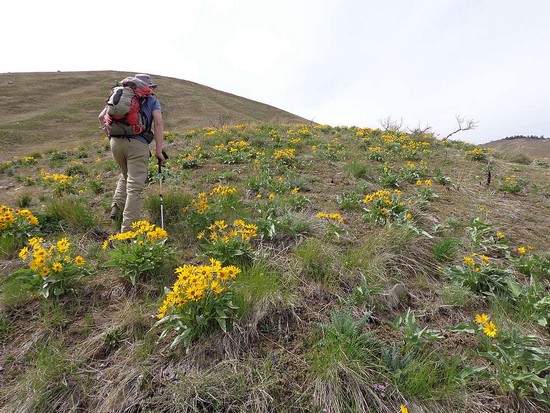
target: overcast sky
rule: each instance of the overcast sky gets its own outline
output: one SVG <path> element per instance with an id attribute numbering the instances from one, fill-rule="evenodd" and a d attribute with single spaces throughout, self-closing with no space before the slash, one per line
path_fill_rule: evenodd
<path id="1" fill-rule="evenodd" d="M 377 128 L 388 118 L 410 128 L 431 126 L 438 136 L 443 137 L 457 128 L 456 116 L 478 121 L 476 129 L 454 135 L 456 139 L 478 144 L 518 134 L 550 137 L 550 0 L 544 0 L 269 0 L 243 0 L 67 1 L 61 0 L 37 1 L 9 0 L 2 5 L 0 73 L 46 71 L 117 70 L 130 73 L 143 72 L 188 80 L 274 106 L 319 123 Z"/>

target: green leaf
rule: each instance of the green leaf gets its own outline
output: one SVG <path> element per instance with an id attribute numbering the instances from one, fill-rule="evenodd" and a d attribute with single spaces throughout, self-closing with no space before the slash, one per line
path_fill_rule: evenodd
<path id="1" fill-rule="evenodd" d="M 463 368 L 459 375 L 461 379 L 465 379 L 471 376 L 473 376 L 487 378 L 491 375 L 490 374 L 487 370 L 485 366 L 470 366 Z"/>
<path id="2" fill-rule="evenodd" d="M 227 333 L 227 327 L 226 320 L 227 319 L 223 318 L 216 317 L 216 319 L 219 325 L 223 332 Z"/>
<path id="3" fill-rule="evenodd" d="M 444 329 L 449 332 L 466 333 L 472 334 L 476 333 L 477 329 L 475 327 L 472 323 L 461 323 L 454 327 L 451 327 Z"/>
<path id="4" fill-rule="evenodd" d="M 219 318 L 223 318 L 224 319 L 229 317 L 225 314 L 225 313 L 224 309 L 220 307 L 216 307 L 215 309 L 217 314 Z"/>
<path id="5" fill-rule="evenodd" d="M 177 346 L 178 345 L 184 340 L 186 341 L 186 348 L 188 347 L 188 343 L 190 343 L 190 339 L 191 329 L 186 329 L 174 339 L 170 347 L 172 348 Z"/>

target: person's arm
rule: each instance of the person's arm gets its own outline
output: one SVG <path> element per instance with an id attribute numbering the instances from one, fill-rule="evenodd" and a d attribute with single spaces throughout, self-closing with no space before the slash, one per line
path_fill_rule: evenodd
<path id="1" fill-rule="evenodd" d="M 165 159 L 162 153 L 164 137 L 164 130 L 163 123 L 162 114 L 161 110 L 153 110 L 152 114 L 153 120 L 153 129 L 155 140 L 155 155 L 160 161 L 164 161 Z"/>
<path id="2" fill-rule="evenodd" d="M 101 112 L 98 117 L 100 128 L 107 137 L 109 135 L 108 130 L 106 126 L 105 116 L 107 111 L 107 107 L 105 107 Z"/>

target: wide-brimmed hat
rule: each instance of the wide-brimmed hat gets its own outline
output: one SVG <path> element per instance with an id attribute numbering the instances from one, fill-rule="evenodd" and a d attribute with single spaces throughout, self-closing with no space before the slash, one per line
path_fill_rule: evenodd
<path id="1" fill-rule="evenodd" d="M 135 77 L 138 78 L 143 81 L 147 84 L 152 88 L 156 88 L 157 86 L 157 84 L 153 83 L 150 76 L 147 74 L 136 74 Z"/>

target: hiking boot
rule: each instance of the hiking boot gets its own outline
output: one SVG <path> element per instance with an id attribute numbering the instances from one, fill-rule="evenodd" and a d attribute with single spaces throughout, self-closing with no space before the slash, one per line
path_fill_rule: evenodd
<path id="1" fill-rule="evenodd" d="M 110 214 L 110 219 L 112 220 L 116 220 L 116 219 L 121 217 L 122 215 L 122 211 L 119 209 L 117 205 L 113 205 Z"/>

